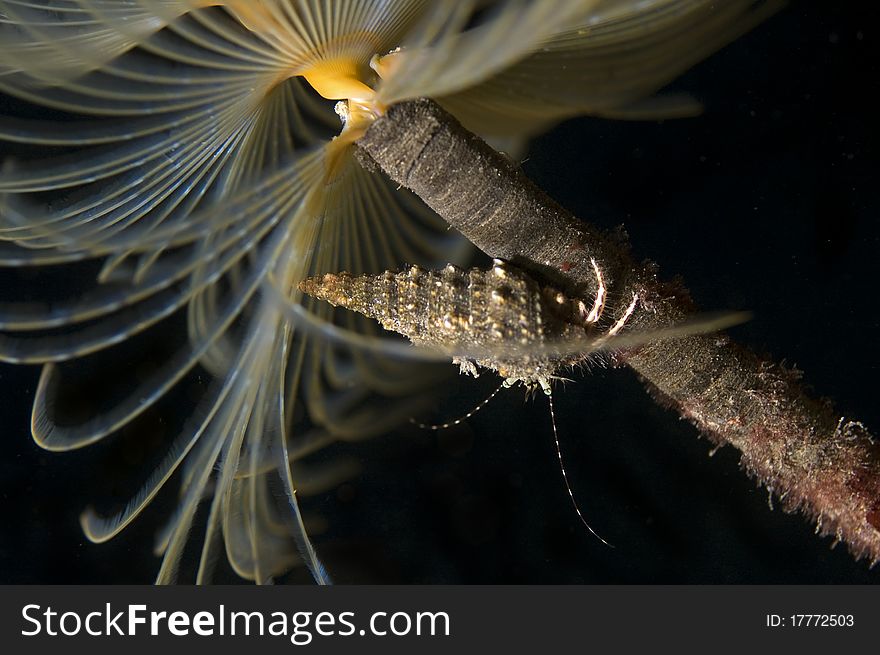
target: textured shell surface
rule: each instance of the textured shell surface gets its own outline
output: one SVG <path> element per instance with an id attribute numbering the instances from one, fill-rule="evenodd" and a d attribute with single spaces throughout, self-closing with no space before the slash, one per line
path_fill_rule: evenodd
<path id="1" fill-rule="evenodd" d="M 567 297 L 553 287 L 542 285 L 519 268 L 497 259 L 490 268 L 465 270 L 450 264 L 440 271 L 431 271 L 415 266 L 399 272 L 387 271 L 383 274 L 354 276 L 344 272 L 308 278 L 299 287 L 308 294 L 363 314 L 378 321 L 387 329 L 406 336 L 413 344 L 447 350 L 464 371 L 477 375 L 475 364 L 495 371 L 510 383 L 521 382 L 528 386 L 539 384 L 546 389 L 549 381 L 561 367 L 576 364 L 583 355 L 546 353 L 545 345 L 584 337 L 583 302 Z"/>
<path id="2" fill-rule="evenodd" d="M 738 494 L 705 473 L 703 446 L 684 450 L 692 431 L 655 415 L 635 381 L 595 379 L 559 395 L 557 412 L 585 434 L 612 438 L 571 440 L 571 462 L 602 464 L 573 473 L 601 490 L 625 490 L 622 501 L 590 504 L 590 520 L 664 557 L 576 547 L 558 501 L 558 470 L 539 477 L 544 445 L 523 414 L 499 411 L 475 421 L 473 445 L 449 445 L 469 429 L 440 435 L 431 448 L 409 438 L 369 441 L 397 430 L 439 396 L 450 369 L 387 353 L 418 349 L 381 338 L 375 321 L 287 295 L 306 274 L 326 271 L 379 272 L 411 261 L 430 268 L 468 260 L 460 239 L 405 191 L 355 158 L 353 140 L 375 108 L 417 97 L 434 98 L 471 130 L 511 156 L 551 196 L 578 215 L 629 225 L 640 252 L 699 286 L 715 305 L 750 307 L 762 319 L 761 347 L 790 357 L 852 407 L 874 408 L 871 337 L 872 229 L 868 103 L 858 95 L 871 77 L 864 20 L 841 3 L 786 11 L 679 85 L 666 88 L 679 74 L 761 22 L 782 0 L 641 0 L 355 1 L 287 0 L 0 0 L 0 424 L 7 430 L 0 564 L 8 583 L 287 581 L 494 583 L 792 582 L 877 581 L 806 530 L 767 520 L 761 539 L 753 537 L 762 506 L 731 512 L 731 500 L 754 501 L 751 481 Z M 602 325 L 558 325 L 565 308 L 535 278 L 491 311 L 498 330 L 526 342 L 455 324 L 455 316 L 482 317 L 461 303 L 448 312 L 409 311 L 426 346 L 433 340 L 473 373 L 483 363 L 526 382 L 582 362 L 592 337 L 604 340 L 628 301 L 608 276 L 609 298 Z M 452 476 L 464 482 L 442 497 L 442 514 L 426 512 L 423 491 Z M 349 337 L 331 343 L 315 337 L 298 310 L 327 328 L 335 317 Z M 579 115 L 649 119 L 645 124 L 566 120 Z M 694 114 L 693 93 L 706 107 L 699 120 L 653 120 Z M 636 315 L 614 348 L 640 333 Z M 527 143 L 563 119 L 567 123 L 527 150 Z M 374 578 L 368 539 L 382 546 Z M 555 339 L 564 340 L 567 356 L 548 356 Z M 539 429 L 546 429 L 545 412 L 533 412 Z M 513 318 L 526 310 L 525 335 Z M 651 459 L 668 451 L 687 459 Z M 738 463 L 727 457 L 731 484 Z M 478 301 L 489 316 L 491 296 Z"/>

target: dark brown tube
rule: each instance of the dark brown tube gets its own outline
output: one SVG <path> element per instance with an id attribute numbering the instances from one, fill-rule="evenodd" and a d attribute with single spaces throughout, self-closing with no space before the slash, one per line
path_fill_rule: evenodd
<path id="1" fill-rule="evenodd" d="M 763 359 L 720 334 L 683 337 L 647 345 L 626 355 L 626 363 L 644 379 L 655 398 L 691 421 L 716 444 L 731 444 L 742 452 L 742 465 L 775 495 L 789 511 L 799 510 L 817 523 L 817 530 L 847 544 L 855 558 L 867 557 L 872 564 L 880 560 L 880 446 L 860 423 L 840 417 L 829 403 L 809 398 L 799 380 L 799 373 Z M 432 101 L 423 99 L 397 104 L 375 122 L 359 142 L 360 149 L 396 182 L 412 190 L 440 215 L 488 255 L 516 263 L 530 273 L 581 297 L 594 297 L 598 287 L 593 261 L 601 271 L 610 296 L 619 304 L 638 294 L 642 308 L 633 318 L 639 328 L 661 327 L 680 320 L 694 310 L 683 287 L 658 283 L 651 268 L 632 264 L 626 244 L 578 220 L 547 196 L 511 164 Z"/>

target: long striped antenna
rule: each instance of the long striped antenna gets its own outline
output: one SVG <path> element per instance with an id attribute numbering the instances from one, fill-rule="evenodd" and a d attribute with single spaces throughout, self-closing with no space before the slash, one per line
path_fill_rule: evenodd
<path id="1" fill-rule="evenodd" d="M 552 392 L 546 394 L 549 402 L 552 427 L 554 436 L 556 451 L 564 483 L 573 506 L 578 516 L 583 524 L 591 534 L 604 544 L 610 548 L 615 547 L 595 532 L 586 520 L 575 498 L 564 466 L 557 429 Z"/>
<path id="2" fill-rule="evenodd" d="M 444 423 L 438 424 L 421 423 L 411 418 L 410 422 L 414 424 L 421 429 L 435 431 L 450 428 L 467 420 L 484 408 L 499 392 L 505 386 L 504 381 L 495 388 L 492 393 L 466 414 L 452 421 Z"/>

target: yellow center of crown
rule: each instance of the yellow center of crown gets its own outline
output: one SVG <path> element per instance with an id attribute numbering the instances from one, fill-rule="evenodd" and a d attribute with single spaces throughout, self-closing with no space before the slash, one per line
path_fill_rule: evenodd
<path id="1" fill-rule="evenodd" d="M 335 177 L 350 145 L 357 141 L 375 120 L 385 112 L 386 107 L 376 101 L 376 91 L 365 81 L 375 77 L 370 68 L 382 79 L 389 77 L 399 66 L 402 53 L 398 50 L 383 56 L 374 55 L 367 66 L 363 54 L 372 46 L 378 49 L 382 46 L 366 32 L 338 36 L 329 43 L 321 43 L 321 53 L 316 53 L 294 73 L 304 78 L 317 93 L 326 99 L 339 100 L 336 110 L 344 122 L 340 133 L 327 147 L 327 166 L 328 180 Z M 278 37 L 286 32 L 283 17 L 274 6 L 262 0 L 200 0 L 199 5 L 204 7 L 223 6 L 245 27 L 253 32 Z"/>

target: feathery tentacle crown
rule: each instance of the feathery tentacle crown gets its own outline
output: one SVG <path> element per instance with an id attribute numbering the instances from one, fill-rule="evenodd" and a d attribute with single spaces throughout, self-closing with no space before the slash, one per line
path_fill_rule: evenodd
<path id="1" fill-rule="evenodd" d="M 312 338 L 277 299 L 304 305 L 322 321 L 339 320 L 346 331 L 379 339 L 374 322 L 301 298 L 296 285 L 309 274 L 342 270 L 376 273 L 412 260 L 426 266 L 464 259 L 466 248 L 431 211 L 381 176 L 360 168 L 351 143 L 384 108 L 407 98 L 433 96 L 467 125 L 512 151 L 551 122 L 574 114 L 669 116 L 693 111 L 693 101 L 677 98 L 645 106 L 643 101 L 679 73 L 766 16 L 778 2 L 691 0 L 382 0 L 0 0 L 0 90 L 24 106 L 0 120 L 0 139 L 18 149 L 0 168 L 0 267 L 46 276 L 45 289 L 77 261 L 97 265 L 71 292 L 36 302 L 26 294 L 0 299 L 0 361 L 44 365 L 33 408 L 32 433 L 39 446 L 58 451 L 83 447 L 131 425 L 193 377 L 212 380 L 156 468 L 126 506 L 108 516 L 90 508 L 81 520 L 92 541 L 109 540 L 133 521 L 173 477 L 180 480 L 178 504 L 155 548 L 163 557 L 158 582 L 175 582 L 189 536 L 200 533 L 197 581 L 208 581 L 223 549 L 235 573 L 264 583 L 301 561 L 321 583 L 329 580 L 308 535 L 299 496 L 324 491 L 353 469 L 348 465 L 315 476 L 307 455 L 338 440 L 363 439 L 406 419 L 437 377 L 438 369 L 392 359 L 356 340 L 332 349 Z M 77 359 L 97 358 L 121 342 L 152 330 L 177 315 L 184 332 L 168 357 L 140 375 L 121 374 L 85 418 L 61 416 L 65 391 L 76 385 Z M 340 100 L 343 132 L 325 99 Z M 207 504 L 205 521 L 199 531 L 196 510 Z"/>

